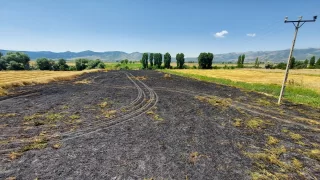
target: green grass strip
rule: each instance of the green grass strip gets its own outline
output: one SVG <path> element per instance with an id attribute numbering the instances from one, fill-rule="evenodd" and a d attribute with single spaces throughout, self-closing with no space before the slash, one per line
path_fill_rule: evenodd
<path id="1" fill-rule="evenodd" d="M 278 98 L 278 97 L 280 93 L 281 86 L 279 85 L 272 84 L 250 83 L 234 81 L 228 79 L 220 78 L 209 77 L 200 75 L 189 74 L 181 72 L 177 72 L 170 70 L 164 69 L 166 70 L 159 70 L 159 71 L 185 77 L 194 79 L 208 82 L 212 82 L 224 85 L 232 86 L 247 90 L 266 93 Z M 304 104 L 319 108 L 320 106 L 320 94 L 312 89 L 308 89 L 300 87 L 287 86 L 285 90 L 285 93 L 284 98 L 289 101 L 294 102 L 292 103 Z"/>

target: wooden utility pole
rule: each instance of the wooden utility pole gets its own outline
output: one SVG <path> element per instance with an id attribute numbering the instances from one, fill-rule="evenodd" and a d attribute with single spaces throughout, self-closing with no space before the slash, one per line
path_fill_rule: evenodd
<path id="1" fill-rule="evenodd" d="M 278 100 L 278 104 L 281 104 L 281 102 L 285 89 L 288 76 L 291 62 L 291 60 L 297 36 L 299 28 L 306 22 L 315 22 L 317 18 L 317 16 L 315 16 L 314 15 L 313 20 L 302 20 L 302 16 L 301 15 L 298 21 L 287 21 L 288 17 L 286 17 L 284 22 L 287 23 L 288 23 L 292 22 L 295 27 L 295 31 L 294 38 L 293 40 L 291 49 L 289 55 L 288 62 L 286 68 L 285 74 L 282 86 L 280 93 L 279 99 Z M 302 23 L 301 25 L 299 24 Z M 298 24 L 295 24 L 296 23 Z"/>

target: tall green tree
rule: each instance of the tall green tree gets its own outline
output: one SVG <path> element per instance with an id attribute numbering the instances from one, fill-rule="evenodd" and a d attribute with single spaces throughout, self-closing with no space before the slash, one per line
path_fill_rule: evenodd
<path id="1" fill-rule="evenodd" d="M 148 53 L 144 53 L 142 57 L 142 61 L 143 69 L 147 69 L 148 67 Z"/>
<path id="2" fill-rule="evenodd" d="M 238 63 L 237 61 L 238 68 L 241 64 L 241 54 L 238 58 Z"/>
<path id="3" fill-rule="evenodd" d="M 315 64 L 315 67 L 319 69 L 320 69 L 320 57 Z"/>
<path id="4" fill-rule="evenodd" d="M 260 63 L 259 62 L 258 56 L 255 61 L 255 66 L 253 67 L 258 68 Z"/>
<path id="5" fill-rule="evenodd" d="M 167 52 L 164 56 L 164 67 L 169 69 L 170 67 L 171 59 L 171 55 Z"/>
<path id="6" fill-rule="evenodd" d="M 210 69 L 212 68 L 212 64 L 214 56 L 212 53 L 200 53 L 200 55 L 198 57 L 198 64 L 200 69 Z"/>
<path id="7" fill-rule="evenodd" d="M 162 63 L 162 54 L 160 53 L 155 53 L 154 56 L 154 65 L 158 68 L 160 68 Z"/>
<path id="8" fill-rule="evenodd" d="M 154 54 L 152 53 L 150 53 L 149 57 L 150 65 L 152 68 L 154 64 L 153 59 L 154 61 Z"/>
<path id="9" fill-rule="evenodd" d="M 309 60 L 307 58 L 304 62 L 304 67 L 307 68 L 309 63 Z"/>
<path id="10" fill-rule="evenodd" d="M 3 55 L 2 52 L 0 52 L 0 59 Z"/>
<path id="11" fill-rule="evenodd" d="M 180 69 L 182 69 L 184 65 L 185 61 L 184 54 L 183 53 L 179 53 L 176 55 L 177 67 Z"/>
<path id="12" fill-rule="evenodd" d="M 237 66 L 238 68 L 242 68 L 243 66 L 242 59 L 242 55 L 239 55 L 238 57 Z"/>
<path id="13" fill-rule="evenodd" d="M 290 60 L 290 64 L 289 68 L 291 69 L 295 68 L 295 66 L 296 62 L 295 57 L 292 56 Z"/>
<path id="14" fill-rule="evenodd" d="M 308 67 L 313 68 L 315 65 L 315 56 L 312 56 L 310 60 L 310 66 Z"/>
<path id="15" fill-rule="evenodd" d="M 244 53 L 241 57 L 241 63 L 243 66 L 245 58 L 245 54 Z"/>

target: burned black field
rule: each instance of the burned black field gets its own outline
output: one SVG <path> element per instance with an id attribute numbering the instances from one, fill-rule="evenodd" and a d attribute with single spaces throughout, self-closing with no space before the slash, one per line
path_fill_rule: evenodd
<path id="1" fill-rule="evenodd" d="M 275 98 L 254 92 L 245 91 L 232 87 L 198 81 L 154 71 L 110 71 L 86 74 L 72 81 L 15 88 L 9 96 L 0 97 L 0 179 L 12 178 L 21 179 L 174 179 L 314 179 L 320 178 L 320 110 L 303 105 L 298 105 L 287 102 L 279 107 Z"/>

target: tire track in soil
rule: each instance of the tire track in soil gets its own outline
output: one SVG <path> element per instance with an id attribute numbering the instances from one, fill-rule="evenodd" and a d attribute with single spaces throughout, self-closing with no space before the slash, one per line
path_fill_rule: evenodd
<path id="1" fill-rule="evenodd" d="M 159 98 L 155 91 L 149 87 L 144 83 L 138 79 L 135 80 L 137 81 L 141 84 L 148 90 L 149 94 L 149 100 L 146 100 L 146 102 L 143 106 L 138 109 L 132 111 L 119 117 L 117 117 L 107 122 L 103 122 L 97 125 L 100 126 L 105 126 L 103 127 L 96 127 L 90 128 L 80 132 L 79 131 L 75 134 L 64 134 L 60 135 L 64 138 L 60 141 L 65 141 L 94 133 L 98 132 L 98 131 L 107 129 L 114 126 L 118 124 L 121 124 L 125 122 L 130 121 L 139 116 L 145 113 L 154 107 L 157 103 L 159 99 Z M 133 81 L 132 77 L 135 77 L 130 73 L 125 73 L 130 80 L 132 80 L 138 89 L 138 86 L 141 90 L 142 89 L 138 84 Z M 64 137 L 67 136 L 66 138 Z"/>
<path id="2" fill-rule="evenodd" d="M 132 79 L 135 78 L 131 73 L 124 73 L 130 81 L 134 84 L 138 91 L 138 96 L 129 104 L 121 107 L 115 110 L 119 110 L 124 108 L 129 110 L 117 117 L 100 120 L 94 122 L 101 122 L 97 124 L 87 123 L 85 124 L 88 125 L 83 127 L 86 128 L 75 132 L 70 132 L 58 134 L 59 137 L 62 137 L 62 139 L 53 141 L 49 141 L 48 143 L 52 143 L 64 141 L 77 138 L 82 136 L 91 134 L 114 126 L 134 119 L 134 118 L 138 117 L 153 108 L 158 102 L 159 98 L 155 91 L 149 87 L 144 83 L 138 79 L 136 79 L 137 83 Z M 20 147 L 9 149 L 0 151 L 0 154 L 19 149 Z M 20 144 L 26 144 L 31 142 L 12 142 L 5 145 Z M 53 138 L 58 136 L 56 135 L 52 136 L 47 137 L 49 138 Z M 146 93 L 149 93 L 149 99 L 147 99 Z M 143 88 L 147 90 L 147 92 L 144 92 Z M 9 136 L 13 136 L 12 134 Z"/>

